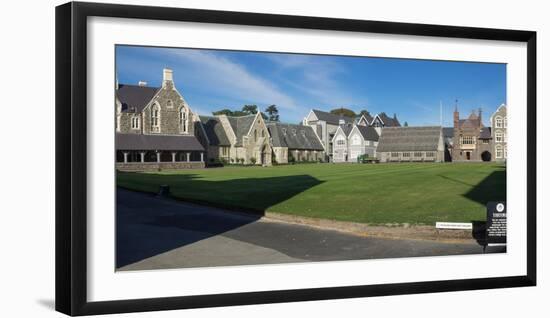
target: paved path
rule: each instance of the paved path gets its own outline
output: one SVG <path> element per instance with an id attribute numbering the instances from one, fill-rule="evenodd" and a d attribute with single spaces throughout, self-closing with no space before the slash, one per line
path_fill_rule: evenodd
<path id="1" fill-rule="evenodd" d="M 482 247 L 475 243 L 445 243 L 429 241 L 385 239 L 359 236 L 331 230 L 326 230 L 305 226 L 271 221 L 248 215 L 225 211 L 221 209 L 186 203 L 145 194 L 117 189 L 117 270 L 137 270 L 212 266 L 245 265 L 313 261 L 324 261 L 442 255 L 473 254 L 482 253 Z M 490 252 L 498 252 L 503 250 L 494 249 Z"/>

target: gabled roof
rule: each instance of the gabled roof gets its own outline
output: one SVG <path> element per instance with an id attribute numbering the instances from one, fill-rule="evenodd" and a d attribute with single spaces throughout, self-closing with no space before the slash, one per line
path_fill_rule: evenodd
<path id="1" fill-rule="evenodd" d="M 256 117 L 256 113 L 251 115 L 241 116 L 237 117 L 227 116 L 227 118 L 235 134 L 236 138 L 236 146 L 242 146 L 242 138 L 247 135 Z"/>
<path id="2" fill-rule="evenodd" d="M 367 124 L 367 125 L 371 125 L 373 120 L 373 118 L 369 112 L 366 112 L 368 113 L 362 115 L 358 117 L 357 122 L 358 123 L 360 121 L 362 117 L 365 117 Z"/>
<path id="3" fill-rule="evenodd" d="M 199 116 L 201 123 L 208 138 L 210 146 L 231 146 L 230 142 L 222 125 L 220 121 L 217 117 L 209 116 Z"/>
<path id="4" fill-rule="evenodd" d="M 343 116 L 322 111 L 313 109 L 312 111 L 316 116 L 319 120 L 324 121 L 330 124 L 337 125 L 339 124 L 340 119 L 342 119 L 347 123 L 352 123 L 354 122 L 354 118 Z"/>
<path id="5" fill-rule="evenodd" d="M 205 150 L 195 136 L 185 135 L 181 136 L 173 135 L 154 135 L 134 134 L 116 133 L 115 142 L 115 146 L 117 150 L 145 150 L 143 151 L 151 150 L 196 151 L 203 151 Z"/>
<path id="6" fill-rule="evenodd" d="M 145 107 L 151 100 L 159 90 L 161 88 L 135 85 L 134 85 L 120 84 L 116 90 L 116 94 L 118 98 L 122 104 L 122 112 L 141 112 Z"/>
<path id="7" fill-rule="evenodd" d="M 288 147 L 289 149 L 310 150 L 314 150 L 323 151 L 324 149 L 321 143 L 313 130 L 311 126 L 270 122 L 266 124 L 272 139 L 272 145 L 275 147 Z"/>
<path id="8" fill-rule="evenodd" d="M 370 126 L 366 126 L 356 125 L 356 126 L 358 130 L 361 134 L 362 135 L 364 140 L 377 141 L 379 140 L 379 136 L 377 132 L 374 128 Z"/>
<path id="9" fill-rule="evenodd" d="M 382 128 L 382 132 L 379 141 L 377 152 L 420 151 L 437 151 L 439 144 L 442 131 L 441 126 L 428 126 L 426 127 L 386 127 Z"/>
<path id="10" fill-rule="evenodd" d="M 467 119 L 460 119 L 458 123 L 459 128 L 462 129 L 469 128 L 473 128 L 484 127 L 484 126 L 480 121 L 480 120 L 479 116 L 474 113 L 471 113 Z"/>

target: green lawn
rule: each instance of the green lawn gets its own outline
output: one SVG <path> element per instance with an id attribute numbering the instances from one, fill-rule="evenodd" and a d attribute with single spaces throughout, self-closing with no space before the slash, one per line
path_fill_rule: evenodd
<path id="1" fill-rule="evenodd" d="M 402 164 L 304 164 L 268 167 L 231 167 L 178 171 L 166 171 L 151 173 L 117 173 L 117 186 L 142 191 L 157 192 L 160 184 L 169 184 L 173 195 L 179 198 L 213 203 L 212 204 L 311 217 L 376 224 L 391 223 L 433 224 L 437 221 L 466 222 L 485 219 L 485 202 L 506 199 L 506 180 L 505 166 L 498 164 L 476 163 L 416 163 Z"/>

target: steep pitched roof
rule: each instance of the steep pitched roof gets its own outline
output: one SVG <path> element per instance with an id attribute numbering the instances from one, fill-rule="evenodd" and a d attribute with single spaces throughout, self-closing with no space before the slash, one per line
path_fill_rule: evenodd
<path id="1" fill-rule="evenodd" d="M 241 116 L 237 117 L 227 116 L 227 118 L 236 136 L 237 141 L 236 142 L 236 146 L 242 146 L 242 137 L 246 135 L 250 129 L 250 128 L 254 122 L 256 115 L 247 115 L 245 116 Z"/>
<path id="2" fill-rule="evenodd" d="M 410 151 L 437 151 L 442 131 L 441 126 L 429 126 L 425 127 L 383 127 L 379 142 L 376 152 Z"/>
<path id="3" fill-rule="evenodd" d="M 367 125 L 370 125 L 372 122 L 373 118 L 369 112 L 366 113 L 358 117 L 357 121 L 358 123 L 361 118 L 361 117 L 365 117 L 366 121 L 367 121 Z"/>
<path id="4" fill-rule="evenodd" d="M 211 146 L 230 146 L 230 142 L 222 125 L 220 121 L 217 117 L 209 116 L 199 116 L 202 125 L 205 131 Z"/>
<path id="5" fill-rule="evenodd" d="M 288 147 L 289 149 L 314 150 L 323 151 L 324 149 L 321 143 L 315 133 L 312 127 L 303 125 L 289 124 L 271 122 L 266 124 L 272 139 L 273 147 Z"/>
<path id="6" fill-rule="evenodd" d="M 195 136 L 182 136 L 160 135 L 127 134 L 121 133 L 116 133 L 115 141 L 116 149 L 119 150 L 151 150 L 196 151 L 203 151 L 205 150 Z"/>
<path id="7" fill-rule="evenodd" d="M 354 118 L 343 116 L 338 115 L 314 109 L 313 112 L 319 120 L 325 121 L 330 124 L 337 125 L 339 124 L 340 119 L 342 119 L 347 123 L 352 123 L 354 122 Z"/>
<path id="8" fill-rule="evenodd" d="M 464 119 L 460 119 L 458 123 L 460 129 L 484 127 L 484 125 L 480 122 L 480 118 L 474 113 L 471 113 L 468 118 Z"/>
<path id="9" fill-rule="evenodd" d="M 375 129 L 373 127 L 369 126 L 365 126 L 357 125 L 356 127 L 363 137 L 364 140 L 377 141 L 379 140 L 379 136 Z"/>
<path id="10" fill-rule="evenodd" d="M 120 84 L 116 90 L 116 94 L 118 98 L 122 104 L 122 112 L 141 112 L 144 108 L 151 100 L 159 90 L 161 88 L 135 85 L 134 85 Z"/>

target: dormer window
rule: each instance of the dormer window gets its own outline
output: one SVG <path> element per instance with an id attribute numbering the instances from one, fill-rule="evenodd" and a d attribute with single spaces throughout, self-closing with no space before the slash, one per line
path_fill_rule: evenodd
<path id="1" fill-rule="evenodd" d="M 287 136 L 286 135 L 286 128 L 282 128 L 283 135 Z"/>
<path id="2" fill-rule="evenodd" d="M 292 132 L 293 136 L 296 136 L 296 129 L 292 129 Z"/>

